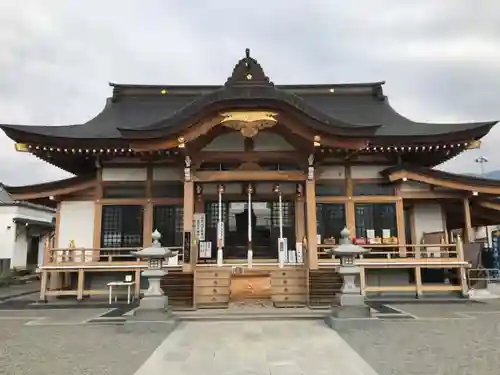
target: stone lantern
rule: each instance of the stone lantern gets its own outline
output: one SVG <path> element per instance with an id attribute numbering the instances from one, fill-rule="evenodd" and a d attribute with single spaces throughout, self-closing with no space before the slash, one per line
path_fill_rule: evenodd
<path id="1" fill-rule="evenodd" d="M 168 273 L 162 269 L 164 259 L 177 256 L 177 252 L 172 251 L 167 248 L 162 247 L 159 241 L 161 239 L 161 235 L 156 229 L 152 235 L 152 246 L 133 253 L 137 258 L 148 260 L 148 268 L 142 272 L 142 275 L 148 279 L 149 286 L 142 299 L 136 312 L 145 311 L 165 311 L 168 306 L 168 297 L 164 295 L 164 293 L 160 286 L 160 280 Z"/>
<path id="2" fill-rule="evenodd" d="M 370 308 L 365 304 L 365 300 L 360 288 L 356 283 L 356 278 L 360 277 L 360 268 L 355 262 L 356 258 L 370 250 L 357 245 L 353 244 L 348 229 L 344 228 L 341 233 L 340 245 L 335 248 L 329 249 L 326 252 L 340 258 L 339 274 L 343 277 L 343 285 L 340 292 L 336 298 L 337 305 L 333 307 L 330 315 L 326 317 L 326 323 L 333 328 L 333 326 L 338 319 L 361 318 L 369 318 L 371 314 Z"/>

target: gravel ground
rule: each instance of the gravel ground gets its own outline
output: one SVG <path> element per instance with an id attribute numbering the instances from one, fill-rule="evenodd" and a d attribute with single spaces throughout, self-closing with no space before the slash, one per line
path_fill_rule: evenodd
<path id="1" fill-rule="evenodd" d="M 76 325 L 54 326 L 25 326 L 26 321 L 19 320 L 0 320 L 0 374 L 21 375 L 132 375 L 171 331 L 172 327 L 166 324 L 130 324 L 123 326 L 90 326 Z"/>
<path id="2" fill-rule="evenodd" d="M 359 328 L 339 330 L 339 334 L 381 375 L 498 375 L 500 371 L 500 306 L 498 301 L 484 305 L 471 304 L 463 305 L 449 304 L 395 305 L 399 309 L 407 311 L 423 319 L 410 321 L 378 321 L 367 324 L 360 324 Z M 465 312 L 473 318 L 462 318 L 454 312 Z"/>

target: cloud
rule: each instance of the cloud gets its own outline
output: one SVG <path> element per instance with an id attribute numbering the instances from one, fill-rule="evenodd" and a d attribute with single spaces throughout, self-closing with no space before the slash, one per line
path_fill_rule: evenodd
<path id="1" fill-rule="evenodd" d="M 385 90 L 395 108 L 403 114 L 417 121 L 478 121 L 500 119 L 498 97 L 500 90 L 500 3 L 495 0 L 472 2 L 467 0 L 359 1 L 308 0 L 303 2 L 284 0 L 239 2 L 223 0 L 200 1 L 130 0 L 113 1 L 35 0 L 28 2 L 0 1 L 0 122 L 27 124 L 69 124 L 86 122 L 100 111 L 110 91 L 107 82 L 158 84 L 219 84 L 224 82 L 247 46 L 275 83 L 328 83 L 387 80 Z M 10 184 L 24 184 L 61 178 L 68 174 L 25 154 L 15 153 L 11 141 L 0 134 L 0 181 Z M 500 139 L 500 126 L 485 137 L 482 149 L 467 152 L 442 166 L 446 170 L 475 171 L 474 157 L 483 154 L 489 158 L 488 169 L 500 169 L 495 149 Z"/>

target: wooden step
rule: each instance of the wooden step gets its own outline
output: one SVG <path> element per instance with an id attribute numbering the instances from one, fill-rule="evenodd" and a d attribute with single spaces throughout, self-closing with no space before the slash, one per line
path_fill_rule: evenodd
<path id="1" fill-rule="evenodd" d="M 309 307 L 328 307 L 333 304 L 335 296 L 340 290 L 342 286 L 342 277 L 333 269 L 324 269 L 320 270 L 309 270 Z"/>
<path id="2" fill-rule="evenodd" d="M 180 309 L 193 308 L 194 277 L 193 273 L 184 273 L 181 271 L 175 270 L 177 271 L 169 271 L 169 273 L 163 277 L 160 284 L 163 291 L 168 297 L 170 306 L 173 310 Z"/>

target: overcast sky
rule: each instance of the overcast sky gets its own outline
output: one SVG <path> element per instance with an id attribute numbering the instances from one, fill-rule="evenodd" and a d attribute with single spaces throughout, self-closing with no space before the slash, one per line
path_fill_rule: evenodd
<path id="1" fill-rule="evenodd" d="M 195 1 L 141 0 L 97 1 L 45 0 L 41 1 L 0 0 L 0 123 L 23 124 L 76 124 L 86 122 L 100 111 L 111 92 L 107 82 L 155 84 L 222 84 L 248 46 L 275 84 L 357 82 L 386 80 L 385 91 L 394 107 L 404 115 L 418 121 L 445 122 L 500 120 L 500 0 L 369 0 L 363 1 L 307 0 Z M 0 134 L 0 181 L 12 185 L 41 182 L 66 177 L 67 173 L 38 160 L 30 154 L 15 153 L 13 141 Z M 483 141 L 482 149 L 467 152 L 441 167 L 454 172 L 479 172 L 473 160 L 481 154 L 490 158 L 486 170 L 500 169 L 499 147 L 500 129 L 499 125 Z"/>

